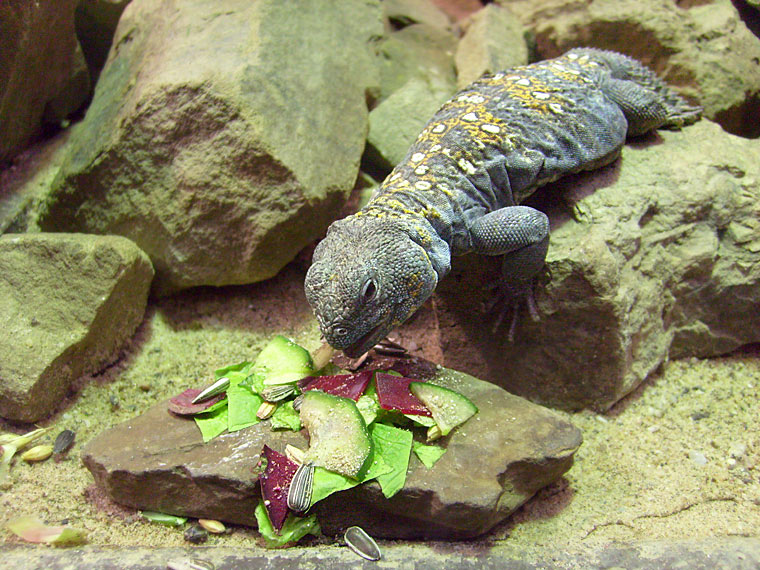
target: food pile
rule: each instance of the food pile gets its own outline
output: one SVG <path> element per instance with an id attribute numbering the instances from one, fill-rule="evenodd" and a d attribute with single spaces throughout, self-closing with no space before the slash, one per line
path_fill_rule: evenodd
<path id="1" fill-rule="evenodd" d="M 194 418 L 206 443 L 223 433 L 240 430 L 266 420 L 272 430 L 307 430 L 310 446 L 304 450 L 288 445 L 285 450 L 277 451 L 265 445 L 261 454 L 263 472 L 260 477 L 262 499 L 255 512 L 260 532 L 272 547 L 296 541 L 307 534 L 319 534 L 319 527 L 315 514 L 305 515 L 314 504 L 333 493 L 372 481 L 378 482 L 385 497 L 390 498 L 403 488 L 412 451 L 428 469 L 446 452 L 445 448 L 430 443 L 447 434 L 478 412 L 476 406 L 462 394 L 435 384 L 401 376 L 394 372 L 364 371 L 352 374 L 336 374 L 332 364 L 316 371 L 310 353 L 289 339 L 278 335 L 261 351 L 255 362 L 244 362 L 217 370 L 215 382 L 206 390 L 190 389 L 170 400 L 169 411 Z"/>

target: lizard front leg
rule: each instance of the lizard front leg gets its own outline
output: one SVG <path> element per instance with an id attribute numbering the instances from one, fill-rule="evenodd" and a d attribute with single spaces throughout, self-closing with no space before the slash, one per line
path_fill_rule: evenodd
<path id="1" fill-rule="evenodd" d="M 474 252 L 486 255 L 504 255 L 501 277 L 499 283 L 500 289 L 511 302 L 513 314 L 507 338 L 513 341 L 520 302 L 525 302 L 533 319 L 537 321 L 538 315 L 533 295 L 533 286 L 534 280 L 544 266 L 549 240 L 549 218 L 542 212 L 526 206 L 508 206 L 484 215 L 476 220 L 470 227 L 470 236 Z M 498 328 L 504 315 L 506 308 L 498 317 L 494 328 Z"/>

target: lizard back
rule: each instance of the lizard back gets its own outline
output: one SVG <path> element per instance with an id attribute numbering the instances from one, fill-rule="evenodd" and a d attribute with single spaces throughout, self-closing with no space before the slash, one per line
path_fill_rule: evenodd
<path id="1" fill-rule="evenodd" d="M 591 54 L 571 52 L 559 58 L 517 68 L 480 79 L 445 103 L 427 124 L 402 161 L 385 180 L 361 215 L 390 216 L 406 219 L 420 230 L 419 217 L 423 217 L 451 247 L 454 254 L 469 251 L 468 228 L 471 221 L 490 211 L 521 202 L 540 186 L 572 172 L 599 167 L 617 157 L 626 137 L 627 123 L 622 110 L 597 87 L 600 75 L 607 71 L 602 59 L 598 61 Z"/>

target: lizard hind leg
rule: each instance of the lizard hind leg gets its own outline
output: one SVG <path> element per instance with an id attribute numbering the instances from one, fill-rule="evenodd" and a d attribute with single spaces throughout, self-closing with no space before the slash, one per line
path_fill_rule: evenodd
<path id="1" fill-rule="evenodd" d="M 650 129 L 663 127 L 678 128 L 695 122 L 701 117 L 702 107 L 691 105 L 653 71 L 635 59 L 616 52 L 589 48 L 579 48 L 570 51 L 580 55 L 586 55 L 605 66 L 608 72 L 602 75 L 600 89 L 612 100 L 620 106 L 629 122 L 629 135 L 642 134 Z"/>
<path id="2" fill-rule="evenodd" d="M 520 305 L 526 304 L 533 318 L 537 320 L 538 314 L 533 296 L 533 286 L 536 277 L 544 267 L 549 238 L 549 224 L 547 216 L 542 212 L 526 206 L 510 206 L 495 211 L 478 218 L 470 228 L 470 233 L 474 252 L 487 255 L 504 255 L 502 266 L 502 273 L 498 283 L 501 295 L 496 300 L 495 304 L 502 298 L 512 302 L 502 302 L 503 309 L 497 317 L 494 329 L 499 327 L 507 311 L 511 308 L 513 313 L 508 335 L 509 340 L 513 341 Z"/>
<path id="3" fill-rule="evenodd" d="M 541 319 L 534 297 L 534 288 L 537 278 L 545 267 L 545 259 L 548 248 L 549 238 L 548 233 L 541 241 L 505 255 L 502 262 L 501 276 L 498 283 L 499 293 L 495 300 L 494 307 L 500 305 L 499 313 L 491 329 L 495 333 L 501 326 L 507 313 L 511 312 L 511 318 L 507 334 L 507 339 L 510 343 L 514 341 L 521 307 L 525 305 L 531 318 L 535 322 Z"/>

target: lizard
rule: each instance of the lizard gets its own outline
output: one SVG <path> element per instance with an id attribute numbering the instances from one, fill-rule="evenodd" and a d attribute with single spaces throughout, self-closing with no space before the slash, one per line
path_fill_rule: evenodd
<path id="1" fill-rule="evenodd" d="M 532 317 L 538 318 L 533 295 L 534 280 L 544 267 L 549 241 L 549 219 L 542 211 L 520 204 L 538 188 L 570 173 L 599 168 L 617 159 L 627 138 L 640 135 L 661 127 L 679 128 L 700 119 L 701 109 L 688 103 L 652 71 L 633 58 L 615 52 L 589 48 L 576 48 L 559 57 L 484 76 L 456 94 L 435 113 L 405 156 L 380 185 L 366 205 L 356 213 L 331 224 L 324 239 L 316 247 L 304 283 L 306 297 L 317 318 L 323 337 L 331 346 L 354 358 L 363 354 L 413 314 L 427 300 L 450 269 L 452 256 L 469 253 L 504 256 L 499 286 L 512 299 L 513 315 L 508 337 L 513 338 L 518 307 L 526 302 Z"/>

